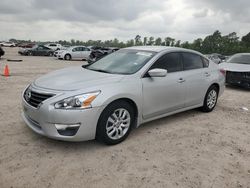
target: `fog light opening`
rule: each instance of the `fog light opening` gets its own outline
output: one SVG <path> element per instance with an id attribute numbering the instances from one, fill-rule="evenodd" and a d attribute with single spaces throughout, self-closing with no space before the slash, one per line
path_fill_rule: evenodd
<path id="1" fill-rule="evenodd" d="M 76 124 L 55 124 L 56 129 L 59 130 L 65 130 L 69 128 L 75 129 L 73 128 L 79 128 L 80 127 L 80 123 Z"/>
<path id="2" fill-rule="evenodd" d="M 55 124 L 55 126 L 57 130 L 58 133 L 63 136 L 75 136 L 80 126 L 80 123 L 76 124 L 67 124 L 69 125 L 63 124 Z"/>

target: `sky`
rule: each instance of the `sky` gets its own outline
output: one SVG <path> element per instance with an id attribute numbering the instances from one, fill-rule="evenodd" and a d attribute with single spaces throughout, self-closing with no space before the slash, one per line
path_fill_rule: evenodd
<path id="1" fill-rule="evenodd" d="M 137 34 L 148 37 L 152 36 L 157 37 L 172 37 L 184 41 L 191 41 L 197 38 L 203 38 L 207 35 L 211 34 L 216 30 L 220 30 L 224 35 L 235 31 L 239 36 L 243 36 L 250 32 L 250 0 L 244 0 L 231 1 L 227 0 L 130 0 L 1 0 L 0 5 L 0 40 L 7 40 L 11 38 L 31 40 L 48 41 L 69 40 L 73 39 L 85 41 L 90 39 L 95 40 L 108 40 L 116 38 L 122 41 L 126 41 L 135 37 Z"/>

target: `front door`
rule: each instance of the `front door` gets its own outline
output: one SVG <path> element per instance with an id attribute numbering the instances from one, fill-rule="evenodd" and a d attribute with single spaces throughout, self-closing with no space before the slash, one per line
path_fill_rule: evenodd
<path id="1" fill-rule="evenodd" d="M 177 53 L 168 53 L 159 58 L 151 67 L 149 70 L 156 69 L 154 68 L 166 69 L 168 72 L 166 77 L 151 77 L 146 74 L 142 79 L 143 91 L 143 118 L 148 119 L 168 113 L 183 108 L 185 103 L 186 86 L 185 79 L 182 75 L 183 71 L 183 67 L 181 62 L 181 58 L 180 54 L 176 52 Z"/>
<path id="2" fill-rule="evenodd" d="M 73 49 L 72 52 L 72 58 L 75 59 L 80 59 L 82 56 L 82 47 L 77 47 Z"/>

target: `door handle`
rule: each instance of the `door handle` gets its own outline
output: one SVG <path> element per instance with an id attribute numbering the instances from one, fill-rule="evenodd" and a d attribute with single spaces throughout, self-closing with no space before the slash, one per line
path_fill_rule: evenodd
<path id="1" fill-rule="evenodd" d="M 182 83 L 186 81 L 187 80 L 182 79 L 184 78 L 179 78 L 178 83 Z"/>
<path id="2" fill-rule="evenodd" d="M 205 71 L 205 76 L 208 77 L 211 75 L 210 73 L 206 72 Z"/>

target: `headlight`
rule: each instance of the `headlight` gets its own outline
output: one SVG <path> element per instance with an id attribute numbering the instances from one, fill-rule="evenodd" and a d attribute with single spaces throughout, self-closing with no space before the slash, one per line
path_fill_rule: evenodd
<path id="1" fill-rule="evenodd" d="M 81 109 L 90 108 L 92 107 L 91 104 L 94 100 L 100 93 L 100 91 L 95 92 L 89 93 L 88 93 L 72 97 L 67 98 L 58 102 L 54 105 L 56 109 Z"/>

